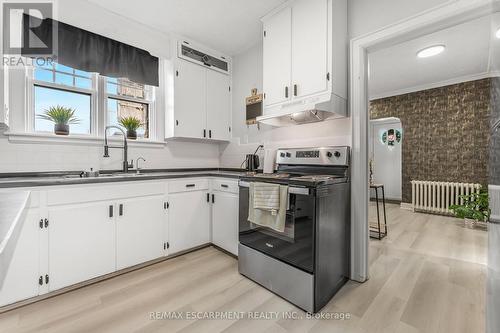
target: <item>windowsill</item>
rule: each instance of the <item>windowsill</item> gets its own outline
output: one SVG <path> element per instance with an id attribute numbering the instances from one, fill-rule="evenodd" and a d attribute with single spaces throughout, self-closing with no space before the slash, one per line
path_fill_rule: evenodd
<path id="1" fill-rule="evenodd" d="M 35 143 L 45 144 L 49 143 L 58 144 L 81 145 L 96 145 L 100 146 L 104 144 L 104 138 L 84 135 L 72 135 L 64 136 L 47 133 L 34 133 L 12 132 L 5 132 L 4 135 L 8 137 L 9 142 L 18 143 Z M 129 147 L 137 147 L 160 148 L 166 145 L 167 143 L 163 141 L 143 140 L 129 140 L 127 142 Z M 112 136 L 108 137 L 108 141 L 114 143 L 121 143 L 123 140 L 121 136 L 117 137 Z"/>

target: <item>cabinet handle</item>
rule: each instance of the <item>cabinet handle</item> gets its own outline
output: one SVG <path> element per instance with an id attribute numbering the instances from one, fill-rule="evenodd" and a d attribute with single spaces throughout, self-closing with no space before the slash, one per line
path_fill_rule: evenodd
<path id="1" fill-rule="evenodd" d="M 180 125 L 179 124 L 179 121 L 177 119 L 176 121 L 176 126 Z"/>
<path id="2" fill-rule="evenodd" d="M 221 184 L 220 186 L 224 188 L 228 188 L 229 186 L 226 184 Z"/>
<path id="3" fill-rule="evenodd" d="M 45 276 L 45 284 L 48 284 L 49 282 L 49 276 L 47 273 Z"/>
<path id="4" fill-rule="evenodd" d="M 195 184 L 186 184 L 186 188 L 196 187 L 195 186 Z"/>
<path id="5" fill-rule="evenodd" d="M 286 86 L 285 89 L 285 98 L 288 98 L 289 96 L 288 86 Z"/>
<path id="6" fill-rule="evenodd" d="M 294 84 L 294 96 L 297 96 L 298 92 L 298 88 L 297 84 Z"/>
<path id="7" fill-rule="evenodd" d="M 215 196 L 216 195 L 212 194 L 212 203 L 215 203 Z"/>
<path id="8" fill-rule="evenodd" d="M 209 138 L 213 137 L 212 136 L 212 132 L 213 131 L 209 130 Z"/>
<path id="9" fill-rule="evenodd" d="M 206 129 L 204 129 L 203 132 L 203 137 L 206 138 Z"/>
<path id="10" fill-rule="evenodd" d="M 110 205 L 109 208 L 109 217 L 112 218 L 113 216 L 113 205 Z"/>
<path id="11" fill-rule="evenodd" d="M 123 216 L 123 204 L 120 204 L 119 207 L 119 216 Z"/>
<path id="12" fill-rule="evenodd" d="M 207 202 L 210 202 L 210 195 L 211 194 L 207 193 Z"/>

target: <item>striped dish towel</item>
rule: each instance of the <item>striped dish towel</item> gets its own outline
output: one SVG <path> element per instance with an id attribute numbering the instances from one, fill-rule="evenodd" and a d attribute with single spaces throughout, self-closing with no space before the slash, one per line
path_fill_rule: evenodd
<path id="1" fill-rule="evenodd" d="M 253 185 L 253 194 L 254 198 L 253 207 L 255 209 L 260 209 L 270 211 L 278 211 L 280 208 L 280 184 L 274 184 L 264 183 L 255 182 Z"/>

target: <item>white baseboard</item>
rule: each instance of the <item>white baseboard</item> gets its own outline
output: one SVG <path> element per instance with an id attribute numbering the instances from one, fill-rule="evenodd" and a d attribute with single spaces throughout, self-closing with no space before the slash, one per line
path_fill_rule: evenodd
<path id="1" fill-rule="evenodd" d="M 400 208 L 405 210 L 414 211 L 412 203 L 406 203 L 403 202 L 400 204 Z"/>

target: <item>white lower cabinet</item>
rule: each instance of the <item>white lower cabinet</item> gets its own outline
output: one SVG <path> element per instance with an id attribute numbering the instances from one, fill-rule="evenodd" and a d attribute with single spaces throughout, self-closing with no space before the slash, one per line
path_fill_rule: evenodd
<path id="1" fill-rule="evenodd" d="M 202 245 L 210 242 L 210 225 L 209 204 L 207 199 L 208 191 L 204 189 L 192 191 L 175 193 L 169 195 L 169 254 L 178 252 Z"/>
<path id="2" fill-rule="evenodd" d="M 48 231 L 49 238 L 48 243 L 49 249 L 48 253 L 49 275 L 50 279 L 49 290 L 52 291 L 115 271 L 116 267 L 115 254 L 116 256 L 115 229 L 114 216 L 115 212 L 114 205 L 106 202 L 50 207 L 48 211 L 49 226 Z"/>
<path id="3" fill-rule="evenodd" d="M 39 266 L 39 223 L 40 217 L 38 209 L 28 211 L 23 222 L 24 224 L 20 232 L 19 236 L 4 282 L 0 291 L 0 306 L 2 306 L 33 297 L 39 295 L 39 279 L 40 275 Z"/>
<path id="4" fill-rule="evenodd" d="M 153 197 L 135 198 L 123 200 L 117 203 L 116 232 L 116 267 L 118 270 L 132 266 L 161 257 L 164 251 L 163 226 L 165 216 L 164 211 L 164 196 L 151 196 Z"/>
<path id="5" fill-rule="evenodd" d="M 0 290 L 0 307 L 89 280 L 109 273 L 212 242 L 237 256 L 238 232 L 238 181 L 221 178 L 208 179 L 196 178 L 180 180 L 161 183 L 157 181 L 79 186 L 56 186 L 37 192 L 28 208 L 4 283 Z"/>
<path id="6" fill-rule="evenodd" d="M 214 198 L 212 208 L 212 242 L 221 248 L 235 255 L 238 255 L 238 212 L 239 198 L 238 194 L 215 191 L 213 194 Z"/>

